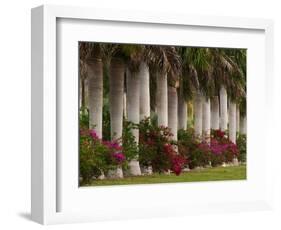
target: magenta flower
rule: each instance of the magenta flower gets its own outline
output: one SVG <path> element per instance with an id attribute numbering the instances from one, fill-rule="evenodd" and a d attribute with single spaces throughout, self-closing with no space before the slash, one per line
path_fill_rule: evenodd
<path id="1" fill-rule="evenodd" d="M 89 134 L 90 134 L 91 137 L 95 140 L 99 140 L 100 138 L 97 134 L 95 130 L 90 130 Z"/>
<path id="2" fill-rule="evenodd" d="M 125 157 L 123 153 L 119 152 L 115 153 L 113 153 L 113 157 L 117 162 L 118 163 L 122 163 L 125 159 Z"/>
<path id="3" fill-rule="evenodd" d="M 108 148 L 120 151 L 122 150 L 122 147 L 118 142 L 114 141 L 103 141 L 103 144 L 107 146 Z"/>

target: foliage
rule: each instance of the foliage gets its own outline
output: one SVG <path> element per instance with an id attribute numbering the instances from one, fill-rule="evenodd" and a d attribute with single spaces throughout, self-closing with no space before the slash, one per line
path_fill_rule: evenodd
<path id="1" fill-rule="evenodd" d="M 196 139 L 194 135 L 193 130 L 179 130 L 178 135 L 178 142 L 179 150 L 180 154 L 185 156 L 188 160 L 188 165 L 190 169 L 197 167 L 204 167 L 210 164 L 213 166 L 217 166 L 223 163 L 229 163 L 233 161 L 234 157 L 239 157 L 239 150 L 237 146 L 228 139 L 225 133 L 220 130 L 212 130 L 211 138 L 210 143 L 206 142 L 200 142 Z"/>
<path id="2" fill-rule="evenodd" d="M 239 153 L 238 160 L 242 162 L 246 162 L 246 154 L 247 146 L 246 148 L 247 142 L 246 135 L 244 134 L 239 134 L 237 139 L 236 142 L 237 146 L 239 150 Z"/>
<path id="3" fill-rule="evenodd" d="M 189 168 L 192 169 L 196 167 L 201 167 L 206 166 L 209 162 L 209 151 L 206 151 L 205 146 L 206 145 L 201 144 L 195 136 L 194 131 L 193 129 L 189 129 L 185 130 L 182 129 L 178 131 L 178 145 L 179 153 L 187 158 Z"/>
<path id="4" fill-rule="evenodd" d="M 123 126 L 122 143 L 123 151 L 125 155 L 128 162 L 136 158 L 138 154 L 138 145 L 135 138 L 133 134 L 133 130 L 138 129 L 137 125 L 129 121 L 125 120 L 124 119 Z"/>
<path id="5" fill-rule="evenodd" d="M 161 126 L 159 127 L 151 123 L 149 118 L 148 118 L 141 121 L 139 125 L 139 132 L 140 136 L 139 145 L 139 161 L 142 166 L 152 166 L 154 172 L 160 173 L 169 171 L 169 170 L 173 171 L 178 176 L 181 172 L 186 160 L 183 156 L 177 155 L 176 148 L 176 144 L 171 141 L 172 134 L 171 134 L 170 130 L 166 127 Z"/>
<path id="6" fill-rule="evenodd" d="M 84 128 L 85 129 L 89 127 L 89 114 L 87 109 L 85 108 L 81 108 L 79 112 L 79 126 L 80 128 Z"/>
<path id="7" fill-rule="evenodd" d="M 211 153 L 211 159 L 210 159 L 212 166 L 216 166 L 222 164 L 223 162 L 228 163 L 232 162 L 234 158 L 239 156 L 239 151 L 236 145 L 229 140 L 224 132 L 220 130 L 212 130 L 212 134 L 210 146 Z"/>
<path id="8" fill-rule="evenodd" d="M 79 158 L 80 163 L 79 168 L 80 166 L 80 175 L 82 178 L 82 184 L 88 183 L 93 177 L 97 178 L 103 174 L 107 174 L 109 170 L 117 169 L 117 166 L 123 165 L 125 161 L 125 157 L 122 151 L 122 147 L 120 145 L 117 141 L 103 141 L 99 138 L 94 130 L 80 129 L 80 160 Z"/>
<path id="9" fill-rule="evenodd" d="M 88 129 L 89 125 L 89 114 L 83 102 L 80 111 L 80 168 L 81 176 L 85 182 L 93 177 L 97 178 L 110 169 L 119 166 L 126 167 L 129 161 L 138 157 L 142 166 L 152 166 L 154 171 L 159 173 L 172 170 L 177 176 L 186 165 L 190 168 L 203 167 L 210 164 L 214 166 L 220 165 L 224 162 L 232 162 L 234 157 L 238 157 L 239 161 L 246 162 L 246 136 L 240 134 L 237 139 L 237 145 L 230 142 L 225 133 L 218 130 L 213 130 L 209 142 L 201 142 L 195 137 L 192 129 L 178 131 L 178 142 L 171 141 L 171 133 L 167 127 L 157 127 L 156 100 L 156 77 L 159 73 L 168 75 L 168 84 L 179 85 L 178 94 L 187 101 L 192 99 L 194 94 L 199 91 L 208 97 L 217 96 L 222 85 L 226 87 L 229 98 L 239 105 L 241 117 L 246 116 L 246 59 L 247 53 L 245 49 L 233 49 L 197 47 L 182 47 L 149 45 L 96 43 L 82 42 L 79 45 L 79 64 L 80 78 L 84 81 L 87 76 L 87 61 L 94 58 L 102 59 L 103 63 L 103 127 L 102 140 L 95 137 L 94 132 Z M 150 77 L 150 96 L 151 118 L 141 121 L 138 126 L 125 120 L 123 125 L 122 148 L 118 142 L 111 142 L 110 115 L 108 98 L 109 90 L 109 65 L 113 59 L 120 61 L 131 71 L 135 72 L 139 70 L 139 65 L 143 62 L 149 65 Z M 133 134 L 135 129 L 139 129 L 140 138 L 138 143 Z M 188 122 L 193 122 L 190 118 Z"/>
<path id="10" fill-rule="evenodd" d="M 102 132 L 103 140 L 111 140 L 111 127 L 110 116 L 109 105 L 108 101 L 104 100 L 103 106 L 102 123 L 103 123 Z"/>

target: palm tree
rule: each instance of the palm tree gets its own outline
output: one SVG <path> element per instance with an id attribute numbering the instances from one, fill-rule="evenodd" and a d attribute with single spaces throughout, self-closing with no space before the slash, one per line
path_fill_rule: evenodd
<path id="1" fill-rule="evenodd" d="M 214 66 L 212 75 L 213 77 L 213 96 L 211 101 L 212 117 L 212 128 L 216 129 L 220 128 L 223 131 L 227 130 L 228 124 L 228 101 L 227 88 L 229 84 L 229 80 L 228 76 L 232 69 L 233 68 L 228 58 L 223 49 L 215 48 L 210 49 L 212 60 L 212 66 Z"/>
<path id="2" fill-rule="evenodd" d="M 188 116 L 187 111 L 187 102 L 192 100 L 193 98 L 194 93 L 199 89 L 199 83 L 197 73 L 195 68 L 193 64 L 188 55 L 190 55 L 190 48 L 185 47 L 184 47 L 177 48 L 182 60 L 182 69 L 181 74 L 179 79 L 178 100 L 178 129 L 184 129 L 184 131 L 187 127 L 187 121 Z"/>
<path id="3" fill-rule="evenodd" d="M 130 71 L 132 70 L 127 69 L 126 79 L 127 83 L 127 119 L 135 124 L 138 124 L 140 119 L 139 112 L 140 93 L 140 89 L 139 85 L 140 79 L 136 72 Z M 135 176 L 137 175 L 141 175 L 141 172 L 139 163 L 137 158 L 132 160 L 129 163 L 130 174 Z M 138 129 L 134 129 L 133 128 L 132 133 L 135 138 L 135 140 L 138 144 L 139 136 L 139 131 Z"/>
<path id="4" fill-rule="evenodd" d="M 240 111 L 239 104 L 237 104 L 236 109 L 236 131 L 239 135 L 240 131 Z"/>
<path id="5" fill-rule="evenodd" d="M 187 128 L 188 117 L 187 110 L 187 103 L 184 99 L 181 93 L 178 93 L 178 130 L 182 129 L 186 130 Z"/>
<path id="6" fill-rule="evenodd" d="M 195 120 L 194 125 L 195 135 L 200 138 L 202 137 L 202 130 L 205 137 L 210 136 L 210 93 L 209 89 L 210 83 L 211 78 L 210 77 L 211 68 L 210 61 L 210 54 L 208 48 L 185 48 L 183 55 L 184 59 L 183 63 L 187 63 L 188 68 L 187 69 L 196 71 L 196 80 L 199 83 L 195 84 L 196 88 L 194 94 L 194 110 Z"/>
<path id="7" fill-rule="evenodd" d="M 202 128 L 203 136 L 205 141 L 210 142 L 211 120 L 211 106 L 210 99 L 209 97 L 205 97 L 203 101 L 203 109 L 202 124 Z"/>
<path id="8" fill-rule="evenodd" d="M 178 101 L 177 88 L 177 84 L 173 85 L 169 85 L 168 90 L 168 127 L 170 128 L 172 135 L 173 133 L 172 139 L 176 141 L 177 141 L 178 123 Z"/>
<path id="9" fill-rule="evenodd" d="M 202 95 L 200 91 L 198 91 L 194 96 L 194 101 L 193 99 L 194 107 L 194 131 L 196 136 L 200 139 L 201 139 L 202 135 L 202 130 L 203 112 L 203 99 Z"/>
<path id="10" fill-rule="evenodd" d="M 109 100 L 110 102 L 110 108 L 111 130 L 111 135 L 112 139 L 119 139 L 122 135 L 123 113 L 123 101 L 124 85 L 124 81 L 125 65 L 122 59 L 116 58 L 112 58 L 110 65 L 110 80 L 109 78 L 110 86 Z"/>
<path id="11" fill-rule="evenodd" d="M 246 88 L 246 50 L 238 49 L 226 49 L 225 53 L 229 56 L 229 61 L 233 67 L 233 70 L 230 74 L 230 78 L 228 90 L 229 90 L 230 109 L 229 132 L 229 139 L 234 143 L 236 143 L 237 125 L 236 123 L 237 111 L 236 111 L 241 99 L 242 98 L 246 97 L 245 86 Z"/>
<path id="12" fill-rule="evenodd" d="M 146 62 L 144 61 L 142 61 L 139 66 L 139 71 L 138 75 L 140 79 L 140 83 L 139 81 L 140 87 L 140 120 L 150 117 L 150 88 L 149 81 L 150 83 L 149 72 L 149 68 Z"/>
<path id="13" fill-rule="evenodd" d="M 87 57 L 90 50 L 89 48 L 89 44 L 87 43 L 82 42 L 80 43 L 79 44 L 79 66 L 80 84 L 80 109 L 82 109 L 82 112 L 85 113 L 86 109 L 86 98 L 87 86 L 86 82 L 87 80 L 87 65 L 85 64 L 86 60 Z"/>
<path id="14" fill-rule="evenodd" d="M 202 134 L 205 141 L 209 143 L 210 142 L 211 120 L 211 101 L 210 99 L 213 94 L 213 78 L 212 73 L 213 69 L 211 61 L 211 56 L 210 49 L 208 48 L 200 48 L 201 52 L 202 53 L 198 56 L 201 60 L 197 65 L 198 76 L 200 89 L 203 95 L 202 108 Z"/>
<path id="15" fill-rule="evenodd" d="M 109 96 L 110 110 L 111 132 L 111 138 L 112 140 L 116 140 L 122 137 L 123 117 L 123 102 L 124 86 L 124 82 L 125 66 L 124 62 L 121 58 L 116 55 L 116 56 L 112 58 L 110 63 L 109 82 L 110 87 Z M 121 178 L 123 177 L 123 173 L 121 168 L 118 168 L 116 172 L 111 176 Z"/>
<path id="16" fill-rule="evenodd" d="M 217 96 L 212 96 L 211 99 L 211 129 L 218 130 L 220 127 L 220 117 L 219 115 L 220 109 L 219 96 L 215 95 Z"/>
<path id="17" fill-rule="evenodd" d="M 109 80 L 109 101 L 110 123 L 110 131 L 112 140 L 118 140 L 122 137 L 123 119 L 123 102 L 124 86 L 125 64 L 120 47 L 119 45 L 113 44 L 103 44 L 104 60 L 105 58 L 106 66 L 110 69 L 108 70 Z M 119 178 L 123 178 L 123 172 L 121 167 L 118 167 L 117 170 L 110 170 L 108 174 L 109 177 Z"/>
<path id="18" fill-rule="evenodd" d="M 223 131 L 227 130 L 228 118 L 228 114 L 227 101 L 227 93 L 226 89 L 224 85 L 222 85 L 220 89 L 219 95 L 220 99 L 220 129 Z"/>
<path id="19" fill-rule="evenodd" d="M 241 134 L 247 134 L 247 127 L 246 123 L 247 125 L 246 112 L 246 96 L 241 99 L 239 108 L 240 112 L 240 125 L 239 130 Z"/>
<path id="20" fill-rule="evenodd" d="M 170 77 L 177 77 L 179 73 L 180 69 L 180 58 L 175 48 L 171 46 L 154 46 L 151 45 L 147 46 L 149 62 L 150 69 L 156 79 L 156 107 L 157 111 L 158 125 L 168 127 L 168 85 L 167 78 L 168 72 Z"/>
<path id="21" fill-rule="evenodd" d="M 229 139 L 234 143 L 236 143 L 236 103 L 232 101 L 230 101 L 229 106 Z"/>
<path id="22" fill-rule="evenodd" d="M 135 124 L 139 124 L 140 118 L 140 81 L 143 76 L 143 69 L 140 68 L 143 63 L 144 59 L 144 46 L 136 45 L 123 45 L 122 48 L 124 55 L 126 58 L 127 69 L 126 73 L 127 93 L 127 112 L 128 120 Z M 136 176 L 141 175 L 141 171 L 138 159 L 137 157 L 129 162 L 129 166 L 130 174 Z M 139 130 L 133 128 L 132 133 L 135 138 L 136 143 L 140 142 L 139 141 Z"/>
<path id="23" fill-rule="evenodd" d="M 228 50 L 229 55 L 236 64 L 237 71 L 235 73 L 234 78 L 236 87 L 235 92 L 236 90 L 236 95 L 234 95 L 236 98 L 236 104 L 237 102 L 236 111 L 236 130 L 238 134 L 240 131 L 240 116 L 242 117 L 243 123 L 245 123 L 246 109 L 246 50 L 244 49 L 237 49 L 235 50 Z M 244 128 L 243 133 L 245 130 Z"/>
<path id="24" fill-rule="evenodd" d="M 242 116 L 244 117 L 241 117 L 240 126 L 240 133 L 243 134 L 247 134 L 247 127 L 246 123 L 247 125 L 247 120 L 246 116 Z"/>
<path id="25" fill-rule="evenodd" d="M 102 50 L 102 46 L 98 43 L 80 43 L 80 57 L 82 56 L 86 65 L 85 67 L 87 71 L 88 88 L 89 106 L 89 128 L 94 129 L 99 137 L 102 138 L 102 122 L 103 88 L 103 73 Z M 82 106 L 85 106 L 85 86 L 83 82 L 82 87 Z"/>

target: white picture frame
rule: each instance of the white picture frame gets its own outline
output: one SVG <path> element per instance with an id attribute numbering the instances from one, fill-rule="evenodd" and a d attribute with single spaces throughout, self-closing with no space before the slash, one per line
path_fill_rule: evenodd
<path id="1" fill-rule="evenodd" d="M 183 215 L 199 213 L 270 209 L 272 205 L 272 191 L 271 162 L 273 158 L 270 148 L 270 140 L 266 137 L 265 145 L 258 144 L 254 147 L 253 143 L 258 143 L 261 139 L 254 134 L 255 123 L 262 119 L 267 121 L 262 129 L 266 132 L 271 131 L 270 116 L 274 103 L 271 88 L 274 83 L 273 74 L 273 24 L 272 20 L 223 17 L 179 15 L 131 11 L 119 11 L 100 9 L 45 5 L 32 9 L 32 182 L 31 195 L 32 199 L 31 210 L 33 220 L 42 224 L 50 224 L 132 218 L 162 217 L 176 215 Z M 244 33 L 260 34 L 256 45 L 262 45 L 259 57 L 259 71 L 255 72 L 259 78 L 248 80 L 250 99 L 261 99 L 261 105 L 266 107 L 267 113 L 263 112 L 249 101 L 248 121 L 252 119 L 248 124 L 249 136 L 248 144 L 250 153 L 249 164 L 255 160 L 250 152 L 257 152 L 257 162 L 248 168 L 247 181 L 243 182 L 217 182 L 199 183 L 191 185 L 181 184 L 122 186 L 91 189 L 64 187 L 65 181 L 77 180 L 60 169 L 60 163 L 65 159 L 57 156 L 58 145 L 57 140 L 57 133 L 59 124 L 57 118 L 58 114 L 57 101 L 60 90 L 57 83 L 58 67 L 58 34 L 59 24 L 62 20 L 90 22 L 95 21 L 114 26 L 114 23 L 125 25 L 147 25 L 151 28 L 162 28 L 163 32 L 166 30 L 179 28 L 182 32 L 190 28 L 202 30 L 217 30 L 218 32 L 235 30 Z M 239 47 L 239 36 L 228 39 L 231 43 L 222 44 L 218 36 L 214 34 L 212 42 L 201 41 L 197 46 L 227 46 L 231 44 Z M 109 197 L 112 193 L 128 198 L 116 204 L 110 197 L 103 208 L 102 196 Z M 225 192 L 237 191 L 242 193 L 234 197 L 228 198 L 224 195 L 220 201 L 215 195 L 218 189 Z M 142 199 L 137 203 L 131 203 L 140 192 L 145 196 L 151 206 L 147 207 Z M 265 158 L 264 175 L 259 178 L 259 168 Z M 172 43 L 176 41 L 160 38 L 151 42 Z M 213 200 L 207 197 L 200 201 L 198 197 L 206 195 L 206 190 L 212 194 Z M 175 199 L 168 198 L 162 206 L 161 201 L 165 196 L 174 193 Z M 76 29 L 81 27 L 81 34 L 87 37 L 87 32 L 78 22 Z M 76 162 L 71 160 L 62 168 L 72 170 L 71 164 Z M 192 195 L 192 202 L 187 201 L 179 202 L 185 196 Z M 86 200 L 94 194 L 98 195 L 98 199 L 92 201 Z M 250 36 L 243 42 L 254 43 L 255 39 Z M 255 56 L 251 55 L 253 59 L 249 58 L 249 65 L 253 65 Z M 122 38 L 114 37 L 109 37 L 107 41 L 113 41 Z M 262 112 L 258 117 L 250 116 L 255 112 Z M 61 209 L 61 200 L 68 203 Z M 141 37 L 138 42 L 149 42 Z M 261 151 L 265 152 L 265 156 L 261 157 Z M 133 42 L 137 40 L 129 40 L 126 42 Z M 256 71 L 251 67 L 249 71 Z M 69 83 L 75 88 L 75 84 Z M 254 46 L 250 49 L 254 50 Z"/>

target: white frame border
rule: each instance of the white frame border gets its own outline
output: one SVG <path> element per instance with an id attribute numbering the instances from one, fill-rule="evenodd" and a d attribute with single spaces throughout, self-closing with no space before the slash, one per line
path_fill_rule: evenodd
<path id="1" fill-rule="evenodd" d="M 207 27 L 236 28 L 249 29 L 260 29 L 265 31 L 266 45 L 266 75 L 269 79 L 266 81 L 267 95 L 266 100 L 269 111 L 272 111 L 274 103 L 273 96 L 273 87 L 273 21 L 265 19 L 257 19 L 226 17 L 204 16 L 178 15 L 153 12 L 123 11 L 119 10 L 117 11 L 106 9 L 72 7 L 45 5 L 32 9 L 32 57 L 32 125 L 32 153 L 31 208 L 32 220 L 44 224 L 102 220 L 111 218 L 91 213 L 83 213 L 83 216 L 70 216 L 64 212 L 57 213 L 56 210 L 56 107 L 56 18 L 86 19 L 110 21 L 136 22 L 145 23 L 177 25 L 189 25 Z M 222 204 L 218 204 L 208 209 L 210 211 L 216 211 L 222 208 L 230 211 L 262 209 L 272 207 L 272 186 L 271 173 L 269 170 L 272 163 L 268 162 L 267 169 L 268 188 L 269 192 L 267 201 L 253 204 L 249 204 L 241 203 L 242 206 L 235 205 L 226 207 Z M 272 130 L 272 125 L 268 116 L 267 121 L 267 128 Z M 176 215 L 188 214 L 187 210 L 183 210 L 176 213 Z M 200 210 L 200 206 L 195 213 L 199 212 L 203 213 L 208 210 Z M 269 146 L 270 139 L 267 137 L 267 146 Z M 268 153 L 272 157 L 272 151 Z"/>

